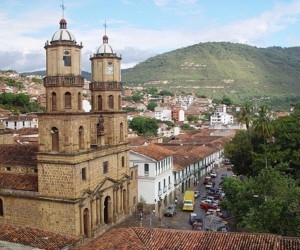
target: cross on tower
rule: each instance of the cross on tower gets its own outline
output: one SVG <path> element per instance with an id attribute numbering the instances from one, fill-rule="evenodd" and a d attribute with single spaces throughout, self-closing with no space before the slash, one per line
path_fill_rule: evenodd
<path id="1" fill-rule="evenodd" d="M 62 18 L 64 18 L 64 12 L 66 8 L 64 5 L 64 4 L 63 0 L 62 0 L 62 4 L 60 6 L 62 9 Z"/>
<path id="2" fill-rule="evenodd" d="M 106 19 L 104 24 L 105 32 L 105 36 L 106 34 L 106 30 L 107 28 Z"/>

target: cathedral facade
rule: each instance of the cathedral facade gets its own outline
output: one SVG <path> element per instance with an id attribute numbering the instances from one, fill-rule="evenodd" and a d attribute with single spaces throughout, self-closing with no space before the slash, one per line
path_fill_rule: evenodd
<path id="1" fill-rule="evenodd" d="M 20 226 L 24 225 L 73 236 L 92 237 L 99 235 L 112 226 L 122 221 L 131 214 L 133 207 L 133 196 L 129 164 L 129 148 L 127 140 L 127 113 L 121 110 L 121 57 L 117 56 L 109 44 L 105 31 L 103 42 L 91 58 L 91 64 L 92 80 L 90 84 L 91 98 L 91 112 L 85 112 L 82 107 L 84 79 L 81 75 L 81 54 L 82 44 L 76 42 L 75 36 L 67 29 L 67 21 L 61 18 L 59 30 L 53 34 L 52 39 L 45 44 L 46 56 L 46 75 L 44 79 L 44 85 L 46 89 L 46 112 L 38 114 L 39 124 L 39 142 L 37 147 L 33 147 L 27 151 L 27 158 L 31 156 L 31 160 L 15 163 L 10 161 L 2 163 L 0 176 L 6 183 L 0 183 L 0 222 Z M 10 182 L 18 179 L 13 188 Z M 5 171 L 9 165 L 10 172 Z"/>

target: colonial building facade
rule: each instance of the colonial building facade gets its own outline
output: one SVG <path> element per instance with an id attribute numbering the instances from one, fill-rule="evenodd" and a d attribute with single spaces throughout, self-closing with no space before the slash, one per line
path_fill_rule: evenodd
<path id="1" fill-rule="evenodd" d="M 28 175 L 23 173 L 27 171 L 13 171 L 0 173 L 1 177 L 11 181 L 22 179 L 22 184 L 12 186 L 6 182 L 0 184 L 0 222 L 16 225 L 25 225 L 74 236 L 93 237 L 104 232 L 113 225 L 122 221 L 130 214 L 133 207 L 131 188 L 131 182 L 129 164 L 129 149 L 127 139 L 127 113 L 121 110 L 121 92 L 122 88 L 120 63 L 122 59 L 114 53 L 108 42 L 108 37 L 104 34 L 102 43 L 94 55 L 90 58 L 92 66 L 92 80 L 90 84 L 92 99 L 92 109 L 89 113 L 83 111 L 82 98 L 84 80 L 81 74 L 81 54 L 82 44 L 77 43 L 75 37 L 67 28 L 67 23 L 65 19 L 61 19 L 60 28 L 45 45 L 46 55 L 46 75 L 44 79 L 44 85 L 46 89 L 46 113 L 39 113 L 39 141 L 35 158 L 32 162 L 32 166 L 24 166 L 19 162 L 18 169 L 32 167 L 37 169 Z M 11 171 L 14 167 L 14 161 L 3 161 L 2 165 L 8 165 Z"/>

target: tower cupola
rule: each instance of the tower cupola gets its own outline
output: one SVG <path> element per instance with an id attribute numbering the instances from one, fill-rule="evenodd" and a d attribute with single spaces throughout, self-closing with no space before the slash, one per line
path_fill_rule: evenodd
<path id="1" fill-rule="evenodd" d="M 50 43 L 52 44 L 65 42 L 66 43 L 76 44 L 76 40 L 74 35 L 68 30 L 67 29 L 67 23 L 65 19 L 63 17 L 60 21 L 60 29 L 53 34 L 55 35 L 53 35 Z"/>

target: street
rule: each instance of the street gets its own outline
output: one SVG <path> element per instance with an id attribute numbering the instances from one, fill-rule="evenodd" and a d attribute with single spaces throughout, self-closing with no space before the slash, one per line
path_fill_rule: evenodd
<path id="1" fill-rule="evenodd" d="M 159 221 L 157 217 L 153 214 L 144 215 L 142 220 L 139 216 L 133 217 L 118 226 L 121 227 L 156 227 L 173 229 L 186 230 L 191 230 L 192 226 L 189 223 L 189 219 L 190 211 L 182 211 L 182 201 L 184 194 L 178 195 L 178 204 L 176 210 L 176 215 L 172 217 L 167 217 L 163 216 L 163 211 L 162 211 L 161 221 Z M 200 202 L 202 197 L 206 196 L 206 190 L 204 186 L 203 181 L 199 183 L 199 186 L 193 186 L 191 190 L 199 190 L 201 195 L 197 198 L 195 200 L 194 212 L 203 218 L 205 218 L 206 213 L 205 210 L 200 208 Z M 221 180 L 221 174 L 227 172 L 228 176 L 232 175 L 232 171 L 227 171 L 225 167 L 220 168 L 215 170 L 218 174 L 216 178 L 212 178 L 215 182 L 215 186 L 218 187 Z M 203 178 L 204 179 L 205 175 Z"/>

